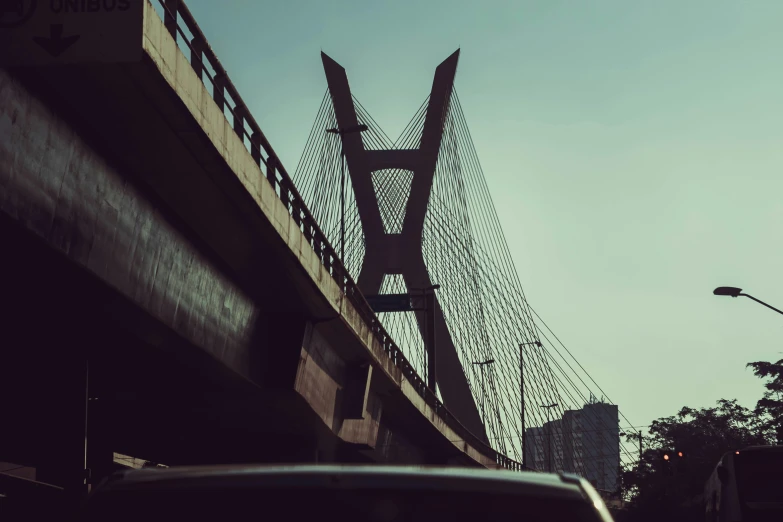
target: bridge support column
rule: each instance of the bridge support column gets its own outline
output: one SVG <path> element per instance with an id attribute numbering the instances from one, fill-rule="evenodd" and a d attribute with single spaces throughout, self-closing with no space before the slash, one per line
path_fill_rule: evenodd
<path id="1" fill-rule="evenodd" d="M 251 366 L 251 376 L 258 382 L 268 389 L 293 390 L 304 339 L 309 326 L 303 314 L 294 312 L 282 311 L 284 312 L 271 312 L 260 318 L 256 327 Z"/>
<path id="2" fill-rule="evenodd" d="M 97 486 L 101 480 L 113 472 L 114 468 L 111 421 L 110 403 L 106 402 L 108 397 L 103 397 L 90 393 L 90 398 L 88 402 L 87 425 L 87 466 L 90 472 L 89 485 L 93 488 Z"/>
<path id="3" fill-rule="evenodd" d="M 88 379 L 88 366 L 86 357 L 70 354 L 72 358 L 53 356 L 47 361 L 41 362 L 36 400 L 40 415 L 36 427 L 37 458 L 36 477 L 38 481 L 63 487 L 70 503 L 79 501 L 86 493 L 86 455 Z"/>
<path id="4" fill-rule="evenodd" d="M 349 366 L 346 369 L 346 379 L 345 384 L 342 390 L 342 415 L 344 419 L 363 419 L 366 412 L 372 376 L 372 366 L 366 363 Z"/>

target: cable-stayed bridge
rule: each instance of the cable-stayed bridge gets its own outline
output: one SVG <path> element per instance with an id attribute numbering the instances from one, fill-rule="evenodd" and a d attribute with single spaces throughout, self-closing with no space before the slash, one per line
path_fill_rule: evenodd
<path id="1" fill-rule="evenodd" d="M 399 136 L 392 140 L 350 89 L 346 71 L 328 55 L 321 53 L 328 86 L 293 180 L 332 244 L 340 246 L 346 268 L 365 295 L 412 294 L 436 284 L 435 355 L 427 349 L 425 311 L 381 312 L 377 316 L 419 374 L 423 375 L 461 422 L 500 452 L 521 462 L 524 458 L 525 428 L 542 427 L 550 420 L 560 420 L 568 410 L 580 410 L 602 392 L 583 367 L 546 326 L 527 301 L 504 236 L 454 83 L 459 50 L 437 67 L 431 91 Z M 587 415 L 578 431 L 585 433 L 603 432 L 628 459 L 632 455 L 620 444 L 618 422 Z M 570 466 L 581 472 L 589 460 L 602 459 L 607 443 L 597 443 L 594 437 L 585 437 L 584 456 Z M 554 451 L 548 462 L 557 469 L 569 468 L 562 450 Z M 562 427 L 552 426 L 552 437 L 567 439 Z M 529 445 L 548 444 L 547 437 L 533 437 Z"/>
<path id="2" fill-rule="evenodd" d="M 438 68 L 433 90 L 400 138 L 391 141 L 352 95 L 341 67 L 324 55 L 328 90 L 295 176 L 290 176 L 183 0 L 131 3 L 121 32 L 86 34 L 49 56 L 46 45 L 0 53 L 0 229 L 4 250 L 0 263 L 5 312 L 0 350 L 0 410 L 5 428 L 0 435 L 0 467 L 78 495 L 122 464 L 114 455 L 168 465 L 262 462 L 371 462 L 498 467 L 511 470 L 563 468 L 604 458 L 598 441 L 581 435 L 606 431 L 589 414 L 567 425 L 581 437 L 568 439 L 564 421 L 543 435 L 533 430 L 577 410 L 602 393 L 526 302 L 494 210 L 453 84 L 457 53 Z M 365 296 L 420 292 L 430 297 L 428 310 L 376 314 Z M 76 47 L 92 38 L 123 38 L 123 53 L 112 60 L 110 47 Z"/>

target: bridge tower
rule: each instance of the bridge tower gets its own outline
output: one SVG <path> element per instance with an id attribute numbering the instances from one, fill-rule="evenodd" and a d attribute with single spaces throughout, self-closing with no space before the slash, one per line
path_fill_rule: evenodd
<path id="1" fill-rule="evenodd" d="M 357 283 L 364 295 L 379 294 L 385 275 L 402 275 L 409 292 L 413 293 L 432 286 L 436 281 L 432 281 L 424 260 L 422 249 L 423 230 L 444 130 L 444 124 L 450 103 L 459 55 L 459 49 L 437 66 L 418 148 L 374 150 L 365 147 L 360 133 L 340 133 L 344 157 L 348 169 L 365 242 L 365 253 Z M 428 353 L 428 361 L 435 361 L 429 368 L 436 376 L 436 381 L 444 404 L 473 434 L 487 441 L 485 428 L 464 373 L 441 307 L 435 297 L 435 334 L 437 341 L 437 358 Z M 385 229 L 372 177 L 373 173 L 390 169 L 403 169 L 413 174 L 400 230 L 398 234 Z M 345 69 L 324 53 L 321 54 L 338 128 L 347 129 L 360 125 Z M 423 311 L 416 311 L 419 331 L 424 335 L 425 318 Z"/>

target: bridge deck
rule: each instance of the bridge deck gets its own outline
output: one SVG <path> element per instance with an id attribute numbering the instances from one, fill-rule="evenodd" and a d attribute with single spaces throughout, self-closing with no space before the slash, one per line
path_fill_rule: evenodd
<path id="1" fill-rule="evenodd" d="M 430 451 L 454 462 L 514 468 L 519 466 L 480 442 L 453 418 L 414 371 L 382 328 L 315 223 L 269 145 L 182 3 L 165 24 L 146 1 L 141 63 L 28 70 L 0 71 L 0 182 L 4 189 L 0 210 L 170 330 L 255 389 L 292 388 L 299 399 L 287 402 L 297 414 L 319 418 L 324 429 L 343 442 L 382 452 L 383 436 L 393 427 Z M 373 370 L 363 418 L 347 418 L 341 405 L 348 369 L 370 363 Z M 186 25 L 204 54 L 186 57 L 176 43 L 177 21 Z M 208 88 L 193 65 L 202 56 L 218 74 L 218 88 Z M 160 334 L 152 331 L 145 339 L 150 345 L 165 344 Z M 259 359 L 259 343 L 271 346 Z M 218 104 L 228 97 L 232 111 Z"/>

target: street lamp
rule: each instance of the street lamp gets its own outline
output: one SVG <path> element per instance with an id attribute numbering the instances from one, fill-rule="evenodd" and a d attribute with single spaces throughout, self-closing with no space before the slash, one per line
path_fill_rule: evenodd
<path id="1" fill-rule="evenodd" d="M 424 303 L 424 343 L 427 354 L 427 380 L 428 386 L 435 394 L 437 385 L 436 360 L 436 341 L 435 318 L 435 290 L 442 288 L 438 283 L 424 288 L 409 288 L 409 292 L 413 291 L 420 292 L 423 297 Z M 423 310 L 419 307 L 418 310 Z"/>
<path id="2" fill-rule="evenodd" d="M 526 457 L 525 452 L 526 440 L 525 412 L 524 389 L 523 357 L 523 346 L 534 345 L 542 347 L 541 341 L 534 341 L 532 342 L 522 343 L 519 345 L 520 385 L 521 418 L 522 438 L 522 465 L 523 469 L 526 469 Z"/>
<path id="3" fill-rule="evenodd" d="M 549 467 L 549 471 L 552 472 L 552 429 L 550 417 L 550 412 L 551 408 L 557 407 L 559 405 L 557 403 L 553 403 L 549 405 L 541 405 L 540 407 L 547 409 L 547 423 L 549 426 L 549 438 L 548 436 L 549 456 L 548 461 Z"/>
<path id="4" fill-rule="evenodd" d="M 744 296 L 749 298 L 783 315 L 783 311 L 780 310 L 746 293 L 742 293 L 742 289 L 734 287 L 717 287 L 713 292 L 714 295 L 723 296 L 729 296 L 733 297 Z"/>
<path id="5" fill-rule="evenodd" d="M 345 206 L 345 173 L 344 162 L 345 156 L 343 144 L 341 139 L 341 233 L 340 242 L 341 246 L 340 259 L 343 266 L 345 265 L 344 254 L 345 230 L 345 218 L 344 214 Z M 368 130 L 367 126 L 363 124 L 357 125 L 345 128 L 335 128 L 327 129 L 326 132 L 342 136 L 353 133 L 360 133 Z"/>
<path id="6" fill-rule="evenodd" d="M 481 372 L 482 390 L 481 405 L 482 421 L 486 424 L 485 401 L 486 389 L 486 385 L 484 371 L 484 366 L 486 366 L 495 363 L 494 359 L 489 359 L 479 362 L 473 362 L 472 364 L 479 367 Z"/>

